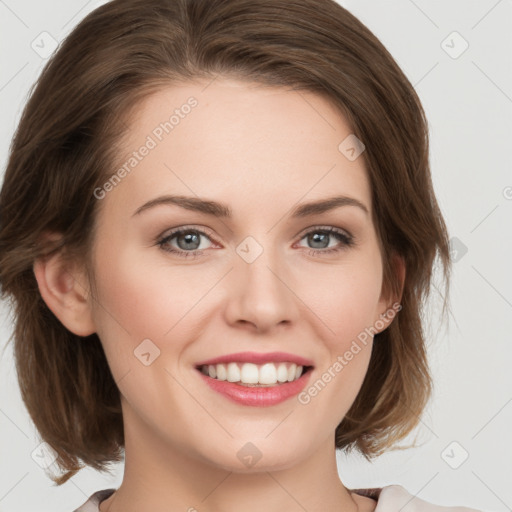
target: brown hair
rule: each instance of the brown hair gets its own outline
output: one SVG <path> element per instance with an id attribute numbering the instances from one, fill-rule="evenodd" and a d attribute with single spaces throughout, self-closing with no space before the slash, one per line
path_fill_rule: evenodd
<path id="1" fill-rule="evenodd" d="M 385 288 L 401 296 L 399 282 L 391 260 L 394 252 L 405 260 L 406 275 L 401 297 L 402 309 L 387 329 L 376 335 L 369 367 L 359 395 L 336 430 L 336 447 L 349 450 L 355 447 L 369 459 L 404 438 L 417 424 L 431 393 L 432 383 L 428 368 L 421 312 L 430 290 L 434 258 L 441 257 L 447 292 L 450 272 L 448 233 L 433 192 L 429 166 L 428 128 L 424 112 L 414 89 L 385 47 L 360 21 L 333 0 L 114 0 L 94 10 L 73 30 L 47 64 L 31 94 L 14 137 L 0 197 L 0 281 L 2 296 L 10 299 L 15 314 L 14 355 L 23 400 L 43 440 L 56 450 L 58 467 L 68 473 L 53 479 L 59 486 L 83 467 L 80 461 L 100 471 L 108 471 L 108 463 L 122 460 L 124 437 L 119 393 L 96 333 L 85 339 L 68 331 L 50 311 L 39 292 L 33 271 L 34 260 L 53 250 L 65 250 L 70 254 L 89 255 L 99 202 L 93 194 L 114 167 L 121 138 L 126 131 L 126 113 L 159 87 L 220 75 L 272 86 L 290 87 L 318 93 L 338 107 L 356 135 L 366 146 L 363 157 L 372 189 L 373 218 L 382 252 Z M 63 234 L 62 245 L 52 247 L 39 241 L 45 231 Z"/>

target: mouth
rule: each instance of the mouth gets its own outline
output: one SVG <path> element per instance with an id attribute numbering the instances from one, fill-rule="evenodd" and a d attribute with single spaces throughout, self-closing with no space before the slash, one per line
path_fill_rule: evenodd
<path id="1" fill-rule="evenodd" d="M 196 369 L 204 375 L 218 381 L 224 381 L 241 386 L 248 387 L 256 387 L 261 388 L 279 386 L 299 380 L 304 375 L 312 370 L 314 366 L 308 365 L 300 365 L 290 361 L 272 362 L 267 362 L 260 364 L 237 361 L 232 361 L 228 363 L 204 364 L 196 366 Z"/>

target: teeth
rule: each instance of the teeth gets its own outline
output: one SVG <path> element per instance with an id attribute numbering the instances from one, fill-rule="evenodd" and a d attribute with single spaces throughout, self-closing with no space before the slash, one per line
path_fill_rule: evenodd
<path id="1" fill-rule="evenodd" d="M 268 386 L 275 385 L 279 383 L 291 382 L 300 378 L 303 372 L 303 366 L 287 362 L 275 363 L 267 363 L 260 365 L 249 363 L 240 363 L 232 362 L 228 364 L 206 365 L 201 367 L 201 372 L 206 375 L 219 380 L 227 380 L 228 382 L 239 383 L 243 385 L 252 386 L 257 385 Z"/>
<path id="2" fill-rule="evenodd" d="M 216 378 L 219 380 L 227 380 L 227 371 L 225 365 L 217 365 L 216 368 Z"/>
<path id="3" fill-rule="evenodd" d="M 288 370 L 286 364 L 282 363 L 280 363 L 277 369 L 277 380 L 280 382 L 287 382 L 288 378 Z"/>
<path id="4" fill-rule="evenodd" d="M 240 373 L 240 381 L 247 384 L 257 384 L 259 381 L 259 371 L 257 365 L 250 363 L 246 363 L 242 365 Z"/>
<path id="5" fill-rule="evenodd" d="M 237 382 L 241 380 L 241 373 L 239 368 L 237 364 L 235 363 L 229 363 L 227 367 L 227 381 L 232 382 Z"/>
<path id="6" fill-rule="evenodd" d="M 259 377 L 258 379 L 260 384 L 275 384 L 277 381 L 277 370 L 274 364 L 265 364 L 259 368 Z"/>

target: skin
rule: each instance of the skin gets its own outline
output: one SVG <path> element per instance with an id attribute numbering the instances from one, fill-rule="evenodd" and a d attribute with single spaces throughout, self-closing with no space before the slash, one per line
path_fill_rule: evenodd
<path id="1" fill-rule="evenodd" d="M 92 255 L 96 287 L 94 296 L 80 264 L 71 267 L 56 256 L 33 267 L 44 300 L 67 328 L 81 336 L 97 332 L 121 394 L 126 442 L 125 474 L 120 489 L 100 506 L 101 512 L 119 512 L 184 510 L 215 511 L 372 511 L 377 502 L 349 491 L 339 479 L 334 442 L 335 429 L 355 399 L 366 374 L 371 353 L 372 340 L 305 406 L 294 397 L 272 407 L 252 407 L 234 403 L 207 387 L 194 367 L 201 360 L 241 351 L 286 351 L 314 360 L 311 384 L 347 350 L 359 333 L 379 320 L 398 298 L 382 296 L 382 258 L 372 217 L 371 190 L 362 157 L 350 162 L 337 147 L 352 131 L 340 114 L 323 97 L 312 94 L 218 78 L 214 82 L 190 83 L 166 88 L 150 96 L 135 110 L 119 161 L 142 145 L 155 128 L 193 95 L 199 104 L 115 187 L 102 198 Z M 134 216 L 135 210 L 148 201 L 164 194 L 196 196 L 226 203 L 233 211 L 233 219 L 223 219 L 171 205 L 159 205 Z M 172 229 L 185 226 L 202 231 L 200 256 L 184 258 L 166 251 L 157 242 Z M 370 213 L 352 205 L 304 218 L 292 219 L 289 214 L 296 205 L 333 196 L 344 195 L 358 199 Z M 346 247 L 332 234 L 324 244 L 342 250 L 328 254 L 305 235 L 331 225 L 353 236 L 356 245 Z M 160 349 L 160 355 L 147 367 L 133 353 L 146 338 Z M 235 251 L 249 235 L 264 251 L 250 264 Z M 257 447 L 262 457 L 253 467 L 246 467 L 236 455 L 248 441 Z M 165 246 L 186 252 L 186 245 L 176 237 Z"/>

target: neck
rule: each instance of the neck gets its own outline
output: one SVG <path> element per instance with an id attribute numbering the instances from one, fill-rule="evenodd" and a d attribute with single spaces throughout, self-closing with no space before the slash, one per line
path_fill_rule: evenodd
<path id="1" fill-rule="evenodd" d="M 258 465 L 245 472 L 220 468 L 205 460 L 165 443 L 145 426 L 131 418 L 129 422 L 125 422 L 125 469 L 122 483 L 118 490 L 100 506 L 100 512 L 134 512 L 142 510 L 161 512 L 172 510 L 181 510 L 189 512 L 233 512 L 241 510 L 245 512 L 281 512 L 285 510 L 316 512 L 360 512 L 368 502 L 369 498 L 362 498 L 346 489 L 339 478 L 333 438 L 329 437 L 298 463 L 286 469 L 274 470 L 270 466 L 257 470 Z"/>

